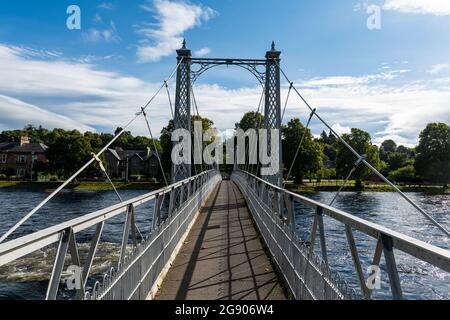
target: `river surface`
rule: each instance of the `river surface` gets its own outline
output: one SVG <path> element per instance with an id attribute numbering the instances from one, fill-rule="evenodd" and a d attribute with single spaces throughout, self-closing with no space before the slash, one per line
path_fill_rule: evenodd
<path id="1" fill-rule="evenodd" d="M 343 192 L 337 200 L 334 206 L 349 213 L 446 249 L 450 249 L 450 241 L 424 217 L 394 193 Z M 40 299 L 44 297 L 56 250 L 54 246 L 0 268 L 0 299 Z M 56 197 L 17 231 L 12 238 L 16 238 L 60 223 L 117 203 L 116 194 L 108 191 L 66 191 Z M 395 250 L 404 295 L 405 299 L 450 299 L 450 275 L 443 271 Z M 330 266 L 358 292 L 359 288 L 343 226 L 325 216 L 324 222 Z M 45 192 L 15 191 L 0 191 L 0 234 L 3 234 L 47 195 Z M 111 261 L 117 261 L 124 218 L 122 214 L 106 224 L 102 236 L 97 258 L 94 262 L 93 273 L 100 275 L 111 266 Z M 430 195 L 410 192 L 409 196 L 441 223 L 450 229 L 450 195 Z M 355 231 L 355 237 L 359 254 L 364 271 L 370 266 L 376 244 L 375 240 Z M 299 205 L 296 209 L 297 234 L 304 240 L 309 240 L 313 212 Z M 136 222 L 140 232 L 144 237 L 148 236 L 154 202 L 150 202 L 136 209 Z M 374 299 L 389 299 L 389 286 L 387 274 L 384 270 L 384 259 L 382 259 L 381 288 L 374 291 Z M 86 254 L 94 229 L 76 235 L 80 246 L 80 256 Z M 334 192 L 319 192 L 306 195 L 323 203 L 329 203 L 334 196 Z M 126 200 L 150 191 L 121 191 L 121 196 Z M 71 292 L 60 291 L 60 298 L 70 298 Z M 320 245 L 315 247 L 320 253 Z"/>

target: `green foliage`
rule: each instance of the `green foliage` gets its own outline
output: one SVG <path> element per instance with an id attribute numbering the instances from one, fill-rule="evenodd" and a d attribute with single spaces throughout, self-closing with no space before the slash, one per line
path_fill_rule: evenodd
<path id="1" fill-rule="evenodd" d="M 293 162 L 297 148 L 303 136 L 305 136 L 298 156 L 292 170 L 291 175 L 296 183 L 301 183 L 304 177 L 316 174 L 321 168 L 323 160 L 323 146 L 314 140 L 310 130 L 305 128 L 298 118 L 294 118 L 286 125 L 288 126 L 282 128 L 283 140 L 283 149 L 282 147 L 285 170 L 289 170 Z"/>
<path id="2" fill-rule="evenodd" d="M 420 142 L 416 149 L 417 154 L 414 166 L 418 175 L 431 182 L 442 183 L 445 187 L 450 181 L 450 126 L 443 123 L 433 123 L 428 125 L 420 134 Z"/>
<path id="3" fill-rule="evenodd" d="M 235 129 L 239 128 L 245 131 L 249 129 L 260 129 L 264 127 L 264 117 L 261 113 L 253 112 L 246 112 L 240 122 L 235 124 Z"/>
<path id="4" fill-rule="evenodd" d="M 365 155 L 367 161 L 377 168 L 380 168 L 380 161 L 378 147 L 372 144 L 370 134 L 360 129 L 352 128 L 350 134 L 345 134 L 341 137 L 361 155 Z M 337 152 L 336 167 L 338 176 L 346 177 L 354 166 L 356 161 L 358 160 L 354 154 L 346 148 L 343 144 L 338 142 L 336 144 Z M 362 180 L 366 178 L 372 171 L 362 164 L 360 164 L 353 174 L 352 178 L 356 180 L 358 186 L 362 186 Z"/>
<path id="5" fill-rule="evenodd" d="M 154 150 L 153 144 L 153 140 L 148 137 L 142 136 L 138 136 L 134 137 L 129 131 L 125 131 L 115 142 L 112 147 L 120 147 L 125 150 L 146 150 L 148 146 L 149 149 Z M 154 140 L 157 149 L 161 154 L 162 150 L 161 145 L 157 139 Z M 117 128 L 115 134 L 116 136 L 121 130 L 122 132 L 122 128 Z M 111 136 L 110 142 L 113 137 Z"/>
<path id="6" fill-rule="evenodd" d="M 316 173 L 312 178 L 315 178 L 320 180 L 323 179 L 328 179 L 335 178 L 336 176 L 336 169 L 334 168 L 327 168 L 322 166 Z"/>
<path id="7" fill-rule="evenodd" d="M 174 121 L 170 120 L 167 126 L 162 129 L 160 137 L 160 145 L 162 152 L 161 161 L 165 172 L 170 176 L 171 169 L 172 163 L 171 157 L 173 142 L 172 144 L 171 137 L 172 133 L 174 130 Z M 191 128 L 194 128 L 194 121 L 202 121 L 203 134 L 207 130 L 212 129 L 214 125 L 214 122 L 207 118 L 203 118 L 196 115 L 191 117 Z M 193 139 L 193 132 L 192 137 Z"/>
<path id="8" fill-rule="evenodd" d="M 79 168 L 91 158 L 92 148 L 90 143 L 86 137 L 75 129 L 63 135 L 58 135 L 53 142 L 49 145 L 49 149 L 47 151 L 47 156 L 50 166 L 50 171 L 61 177 L 66 177 L 68 176 Z"/>
<path id="9" fill-rule="evenodd" d="M 327 136 L 327 134 L 324 130 L 317 141 L 323 145 L 325 158 L 331 161 L 336 161 L 336 157 L 337 151 L 335 145 L 337 141 L 337 138 L 330 132 Z"/>
<path id="10" fill-rule="evenodd" d="M 413 165 L 408 165 L 406 166 L 398 169 L 389 173 L 389 179 L 390 179 L 397 182 L 412 182 L 416 180 L 416 174 L 415 169 Z"/>

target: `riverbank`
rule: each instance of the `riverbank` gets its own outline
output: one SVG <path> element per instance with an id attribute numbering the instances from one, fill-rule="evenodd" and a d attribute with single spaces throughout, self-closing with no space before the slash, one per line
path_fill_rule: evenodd
<path id="1" fill-rule="evenodd" d="M 340 188 L 342 184 L 340 182 L 339 184 L 332 182 L 334 183 L 304 183 L 303 185 L 293 184 L 287 184 L 285 189 L 298 193 L 325 192 L 337 192 Z M 365 192 L 394 192 L 394 190 L 389 186 L 385 184 L 368 184 L 364 185 L 362 189 L 356 188 L 354 184 L 351 183 L 345 187 L 343 191 L 346 192 L 356 192 L 360 191 Z M 420 192 L 432 194 L 445 194 L 450 193 L 450 189 L 445 189 L 441 186 L 398 186 L 401 191 L 406 192 Z"/>
<path id="2" fill-rule="evenodd" d="M 13 181 L 0 181 L 0 190 L 18 190 L 41 191 L 49 191 L 57 189 L 63 182 L 35 182 Z M 78 182 L 69 184 L 65 189 L 79 191 L 106 191 L 113 190 L 112 186 L 108 182 L 98 181 L 93 182 L 89 181 Z M 164 186 L 160 183 L 146 182 L 132 182 L 128 183 L 124 182 L 114 182 L 115 187 L 119 190 L 155 190 Z"/>

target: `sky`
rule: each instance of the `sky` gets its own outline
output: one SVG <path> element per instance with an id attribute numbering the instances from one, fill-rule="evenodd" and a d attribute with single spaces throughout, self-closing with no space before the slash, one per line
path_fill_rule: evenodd
<path id="1" fill-rule="evenodd" d="M 189 48 L 196 57 L 241 58 L 263 58 L 273 40 L 282 54 L 280 64 L 299 90 L 320 115 L 341 134 L 355 127 L 368 131 L 376 144 L 390 138 L 409 147 L 417 144 L 420 131 L 430 122 L 450 122 L 450 1 L 444 0 L 314 0 L 205 0 L 201 1 L 169 0 L 98 1 L 94 0 L 48 0 L 32 1 L 0 1 L 0 130 L 17 129 L 29 124 L 51 128 L 77 129 L 82 131 L 111 132 L 128 122 L 154 93 L 176 65 L 176 51 L 185 37 Z M 200 114 L 212 119 L 219 130 L 232 129 L 245 112 L 257 110 L 262 88 L 252 74 L 235 67 L 217 67 L 208 71 L 195 83 L 194 90 Z M 148 115 L 153 132 L 157 135 L 172 117 L 167 95 L 164 91 L 150 105 Z M 305 122 L 310 113 L 297 97 L 291 94 L 283 123 L 296 116 Z M 71 14 L 66 11 L 71 4 L 80 7 L 81 29 L 69 30 L 66 23 Z M 130 129 L 135 134 L 147 135 L 144 118 L 139 118 Z M 316 121 L 310 125 L 314 134 L 319 134 L 325 127 Z M 378 17 L 379 29 L 369 28 L 367 23 Z M 287 95 L 288 84 L 282 81 L 282 103 Z M 174 102 L 175 84 L 173 79 L 168 87 Z M 379 16 L 374 16 L 373 7 L 379 8 Z"/>

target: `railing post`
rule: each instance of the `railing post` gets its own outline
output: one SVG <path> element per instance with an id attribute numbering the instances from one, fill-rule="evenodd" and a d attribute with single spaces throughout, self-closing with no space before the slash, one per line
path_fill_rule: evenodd
<path id="1" fill-rule="evenodd" d="M 169 206 L 168 213 L 169 217 L 171 217 L 173 216 L 174 206 L 175 190 L 173 187 L 172 188 L 169 194 L 170 194 L 169 202 Z"/>
<path id="2" fill-rule="evenodd" d="M 287 214 L 288 224 L 290 229 L 292 233 L 295 233 L 296 229 L 295 220 L 295 216 L 294 209 L 295 211 L 294 204 L 294 203 L 292 195 L 286 193 L 285 192 L 284 197 L 285 206 L 287 210 Z"/>
<path id="3" fill-rule="evenodd" d="M 357 273 L 358 278 L 360 285 L 361 291 L 364 297 L 366 298 L 370 295 L 369 294 L 365 279 L 362 268 L 353 234 L 352 230 L 350 226 L 346 225 L 345 228 L 347 239 L 352 257 L 355 269 Z"/>
<path id="4" fill-rule="evenodd" d="M 131 225 L 133 210 L 133 205 L 131 204 L 127 206 L 126 218 L 123 231 L 123 235 L 122 239 L 120 255 L 118 266 L 118 269 L 120 269 L 124 261 L 125 256 L 128 242 L 129 233 Z"/>
<path id="5" fill-rule="evenodd" d="M 160 212 L 162 197 L 160 194 L 157 194 L 155 200 L 152 225 L 152 230 L 155 230 L 161 223 L 161 212 Z"/>
<path id="6" fill-rule="evenodd" d="M 403 300 L 401 285 L 396 264 L 395 257 L 393 250 L 393 240 L 391 237 L 381 233 L 381 239 L 383 246 L 383 250 L 385 258 L 387 270 L 389 278 L 391 289 L 392 295 L 394 300 Z"/>
<path id="7" fill-rule="evenodd" d="M 104 221 L 103 221 L 98 224 L 97 224 L 95 233 L 91 242 L 91 244 L 87 258 L 84 264 L 82 275 L 82 281 L 83 291 L 86 286 L 90 271 L 91 270 L 93 261 L 98 245 L 104 225 Z"/>
<path id="8" fill-rule="evenodd" d="M 64 265 L 65 257 L 69 247 L 69 243 L 72 231 L 71 227 L 62 231 L 61 234 L 57 252 L 51 276 L 47 290 L 46 296 L 46 300 L 54 300 L 56 299 L 60 281 Z"/>
<path id="9" fill-rule="evenodd" d="M 319 230 L 320 236 L 321 249 L 323 261 L 324 261 L 327 267 L 328 267 L 327 251 L 325 233 L 324 229 L 323 216 L 323 208 L 321 207 L 317 207 L 316 212 Z"/>

